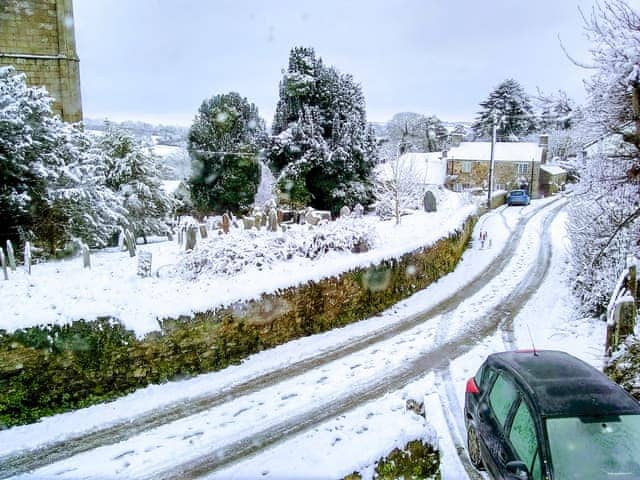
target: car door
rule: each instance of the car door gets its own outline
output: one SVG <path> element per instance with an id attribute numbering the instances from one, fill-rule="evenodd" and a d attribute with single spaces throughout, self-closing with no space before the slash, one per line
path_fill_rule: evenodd
<path id="1" fill-rule="evenodd" d="M 511 451 L 509 457 L 510 460 L 518 460 L 523 462 L 527 467 L 529 474 L 529 479 L 534 480 L 544 480 L 541 457 L 541 436 L 536 426 L 532 412 L 533 411 L 523 397 L 519 396 L 512 418 L 509 419 L 507 432 L 508 446 Z"/>
<path id="2" fill-rule="evenodd" d="M 504 478 L 506 463 L 513 457 L 505 434 L 513 410 L 519 397 L 515 384 L 506 373 L 498 371 L 489 391 L 480 401 L 478 408 L 478 432 L 483 450 L 483 457 L 486 467 L 495 478 Z"/>

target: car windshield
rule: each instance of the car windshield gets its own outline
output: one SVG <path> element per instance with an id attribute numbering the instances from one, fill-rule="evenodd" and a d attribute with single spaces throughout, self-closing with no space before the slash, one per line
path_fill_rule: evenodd
<path id="1" fill-rule="evenodd" d="M 591 418 L 578 417 L 554 418 L 546 420 L 554 478 L 563 479 L 607 478 L 626 479 L 640 479 L 640 415 L 622 415 L 613 417 Z"/>

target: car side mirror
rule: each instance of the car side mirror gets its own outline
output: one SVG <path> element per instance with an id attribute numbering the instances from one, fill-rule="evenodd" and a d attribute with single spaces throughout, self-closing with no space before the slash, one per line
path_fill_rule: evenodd
<path id="1" fill-rule="evenodd" d="M 511 461 L 506 464 L 506 469 L 509 479 L 518 480 L 529 480 L 530 477 L 527 466 L 521 461 Z"/>

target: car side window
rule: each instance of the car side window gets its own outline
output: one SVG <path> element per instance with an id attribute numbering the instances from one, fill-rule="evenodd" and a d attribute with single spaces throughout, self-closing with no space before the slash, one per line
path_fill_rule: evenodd
<path id="1" fill-rule="evenodd" d="M 498 374 L 489 395 L 489 403 L 497 420 L 502 427 L 504 427 L 507 417 L 512 406 L 517 397 L 517 392 L 513 383 L 502 374 Z"/>
<path id="2" fill-rule="evenodd" d="M 526 464 L 533 480 L 541 480 L 540 455 L 539 457 L 538 440 L 533 419 L 528 407 L 524 401 L 521 400 L 513 419 L 509 435 L 509 440 L 520 460 Z"/>

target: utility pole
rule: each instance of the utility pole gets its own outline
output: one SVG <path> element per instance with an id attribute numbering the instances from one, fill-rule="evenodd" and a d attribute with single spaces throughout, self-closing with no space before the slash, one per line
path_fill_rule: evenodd
<path id="1" fill-rule="evenodd" d="M 489 170 L 488 189 L 488 200 L 487 209 L 491 210 L 492 189 L 493 185 L 493 179 L 494 157 L 494 153 L 496 140 L 497 124 L 496 113 L 493 111 L 492 120 L 493 118 L 492 138 L 490 156 Z"/>

